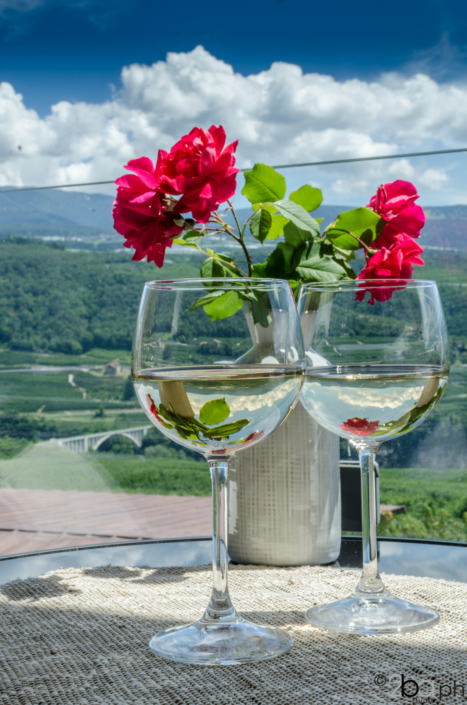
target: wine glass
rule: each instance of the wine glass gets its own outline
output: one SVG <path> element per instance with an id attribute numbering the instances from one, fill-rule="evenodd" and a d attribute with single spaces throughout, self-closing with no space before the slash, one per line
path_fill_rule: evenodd
<path id="1" fill-rule="evenodd" d="M 393 596 L 385 587 L 378 572 L 376 527 L 375 454 L 382 442 L 397 438 L 420 425 L 442 397 L 449 375 L 449 347 L 442 306 L 435 282 L 410 280 L 367 281 L 359 280 L 306 285 L 302 289 L 298 306 L 301 319 L 307 362 L 301 400 L 308 412 L 324 427 L 346 439 L 358 450 L 361 468 L 363 571 L 354 594 L 344 599 L 310 608 L 305 616 L 315 626 L 339 632 L 362 634 L 384 634 L 416 631 L 433 626 L 439 619 L 438 613 L 430 608 L 418 606 Z"/>
<path id="2" fill-rule="evenodd" d="M 202 453 L 209 463 L 213 492 L 213 589 L 208 607 L 200 620 L 192 624 L 163 631 L 152 638 L 149 646 L 156 654 L 172 660 L 195 664 L 235 664 L 272 658 L 289 650 L 294 642 L 288 633 L 279 629 L 257 625 L 247 621 L 237 614 L 230 600 L 227 583 L 228 550 L 227 545 L 227 495 L 229 462 L 234 454 L 270 435 L 288 415 L 298 398 L 303 381 L 304 353 L 300 323 L 289 284 L 285 281 L 251 278 L 151 281 L 145 285 L 139 312 L 133 352 L 132 373 L 137 397 L 148 418 L 165 435 L 185 448 Z"/>

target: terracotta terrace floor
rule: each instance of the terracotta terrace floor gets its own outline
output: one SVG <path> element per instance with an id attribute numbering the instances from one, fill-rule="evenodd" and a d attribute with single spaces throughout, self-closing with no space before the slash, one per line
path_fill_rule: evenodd
<path id="1" fill-rule="evenodd" d="M 143 539 L 200 536 L 210 536 L 212 529 L 211 497 L 190 497 L 100 492 L 87 492 L 52 490 L 35 490 L 3 488 L 0 492 L 0 556 L 56 548 Z"/>

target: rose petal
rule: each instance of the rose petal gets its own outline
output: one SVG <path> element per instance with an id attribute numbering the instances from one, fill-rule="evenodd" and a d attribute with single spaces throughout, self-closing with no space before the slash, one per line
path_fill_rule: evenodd
<path id="1" fill-rule="evenodd" d="M 143 182 L 148 188 L 155 189 L 157 186 L 157 182 L 154 174 L 155 170 L 152 161 L 146 157 L 142 157 L 130 161 L 124 168 L 134 172 Z"/>
<path id="2" fill-rule="evenodd" d="M 209 133 L 210 133 L 214 142 L 217 154 L 221 153 L 224 147 L 226 139 L 226 134 L 224 128 L 220 126 L 216 128 L 213 124 L 209 129 Z"/>

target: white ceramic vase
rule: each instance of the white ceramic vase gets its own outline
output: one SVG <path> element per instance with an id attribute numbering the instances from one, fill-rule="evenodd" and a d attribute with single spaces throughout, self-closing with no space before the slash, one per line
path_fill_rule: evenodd
<path id="1" fill-rule="evenodd" d="M 233 561 L 245 564 L 261 564 L 281 566 L 323 564 L 335 561 L 339 555 L 341 538 L 340 458 L 339 438 L 323 428 L 310 416 L 299 402 L 285 421 L 270 437 L 236 455 L 231 464 L 229 487 L 229 554 Z M 244 363 L 260 363 L 273 352 L 272 338 L 286 334 L 287 320 L 275 320 L 276 325 L 264 328 L 258 324 L 254 324 L 251 314 L 247 314 L 247 322 L 254 347 L 240 359 Z M 304 333 L 305 347 L 309 348 L 309 341 L 316 319 L 316 314 L 307 319 Z"/>
<path id="2" fill-rule="evenodd" d="M 246 564 L 261 564 L 281 566 L 323 564 L 335 561 L 339 555 L 341 538 L 341 514 L 339 452 L 339 439 L 315 422 L 299 403 L 284 423 L 270 437 L 250 448 L 245 449 L 234 458 L 230 472 L 229 491 L 229 554 L 233 561 Z"/>

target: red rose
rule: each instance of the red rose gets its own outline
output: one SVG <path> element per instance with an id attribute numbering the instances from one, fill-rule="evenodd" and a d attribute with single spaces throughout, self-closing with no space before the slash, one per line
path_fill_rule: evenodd
<path id="1" fill-rule="evenodd" d="M 389 247 L 393 244 L 394 238 L 397 234 L 404 233 L 411 237 L 418 238 L 426 220 L 423 209 L 414 202 L 420 197 L 414 185 L 406 181 L 398 180 L 379 187 L 376 194 L 367 206 L 379 214 L 386 223 L 380 236 L 374 243 L 376 247 Z"/>
<path id="2" fill-rule="evenodd" d="M 383 287 L 388 279 L 401 280 L 406 280 L 411 278 L 413 271 L 413 265 L 425 266 L 420 256 L 423 250 L 412 238 L 404 234 L 395 235 L 393 244 L 388 248 L 383 246 L 370 258 L 357 279 L 384 280 L 374 288 L 369 289 L 367 285 L 362 285 L 362 289 L 355 297 L 362 302 L 368 290 L 371 295 L 369 302 L 373 306 L 375 301 L 385 301 L 391 298 L 393 291 Z"/>
<path id="3" fill-rule="evenodd" d="M 360 418 L 357 417 L 350 419 L 340 425 L 340 428 L 347 432 L 357 436 L 366 436 L 372 433 L 377 430 L 379 425 L 379 421 L 375 421 L 373 422 L 369 421 L 365 418 Z"/>
<path id="4" fill-rule="evenodd" d="M 250 434 L 247 438 L 245 438 L 242 444 L 242 447 L 245 447 L 246 445 L 250 445 L 257 442 L 262 439 L 264 433 L 263 429 L 259 431 L 255 431 Z"/>
<path id="5" fill-rule="evenodd" d="M 160 420 L 160 416 L 154 401 L 150 395 L 149 392 L 146 396 L 146 400 L 150 411 L 158 420 Z"/>
<path id="6" fill-rule="evenodd" d="M 151 160 L 146 157 L 142 157 L 131 161 L 124 167 L 130 170 L 135 174 L 125 175 L 115 181 L 118 187 L 113 209 L 114 227 L 117 231 L 126 238 L 125 247 L 136 249 L 132 260 L 141 260 L 147 256 L 148 263 L 153 260 L 158 267 L 162 267 L 166 248 L 171 247 L 173 239 L 182 233 L 184 223 L 183 218 L 172 210 L 173 204 L 166 199 L 158 187 L 160 163 L 155 168 Z"/>
<path id="7" fill-rule="evenodd" d="M 236 175 L 240 170 L 235 167 L 235 152 L 238 142 L 234 142 L 224 149 L 226 135 L 223 127 L 212 126 L 208 131 L 196 127 L 171 148 L 170 153 L 159 151 L 160 175 L 160 189 L 167 194 L 181 196 L 174 209 L 178 213 L 190 212 L 198 222 L 205 223 L 209 221 L 212 212 L 234 195 L 236 187 Z"/>

